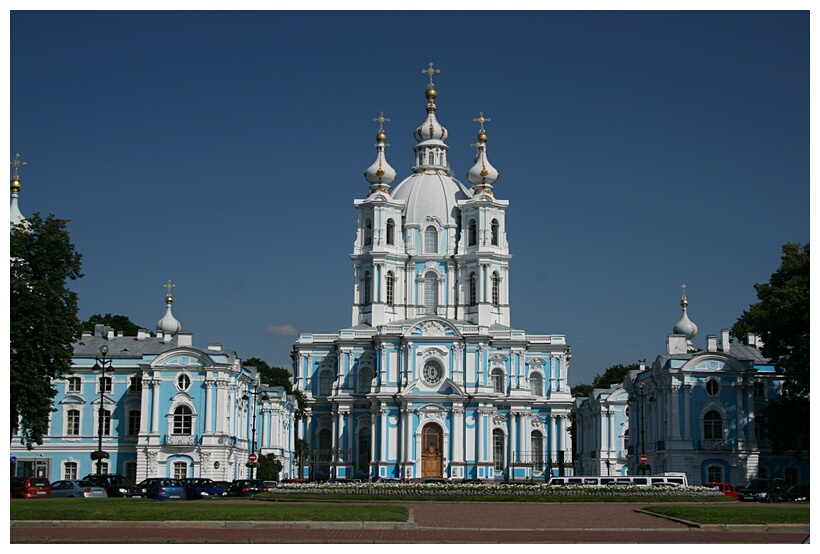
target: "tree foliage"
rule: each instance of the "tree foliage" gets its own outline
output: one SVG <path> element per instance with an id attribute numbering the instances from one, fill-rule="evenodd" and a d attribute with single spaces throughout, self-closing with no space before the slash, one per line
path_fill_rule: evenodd
<path id="1" fill-rule="evenodd" d="M 137 336 L 138 332 L 141 327 L 131 321 L 127 316 L 119 315 L 114 315 L 108 313 L 104 315 L 99 314 L 95 314 L 91 316 L 85 321 L 82 324 L 84 330 L 93 330 L 96 324 L 100 324 L 108 326 L 116 330 L 121 332 L 126 336 Z"/>
<path id="2" fill-rule="evenodd" d="M 580 397 L 586 397 L 590 395 L 594 389 L 603 388 L 608 388 L 612 385 L 622 383 L 628 372 L 639 368 L 638 363 L 626 365 L 618 364 L 611 366 L 605 370 L 604 374 L 597 374 L 593 380 L 592 384 L 581 384 L 577 385 L 571 389 L 573 396 Z"/>
<path id="3" fill-rule="evenodd" d="M 287 369 L 278 367 L 272 367 L 263 360 L 257 357 L 253 357 L 248 359 L 244 362 L 246 366 L 256 367 L 259 375 L 260 383 L 271 386 L 283 386 L 287 394 L 295 399 L 297 404 L 296 416 L 301 417 L 304 413 L 306 402 L 301 390 L 294 389 L 291 380 L 291 374 Z"/>
<path id="4" fill-rule="evenodd" d="M 258 462 L 258 466 L 256 470 L 256 478 L 262 480 L 279 480 L 281 471 L 283 467 L 282 462 L 277 458 L 275 454 L 267 454 L 259 457 Z"/>
<path id="5" fill-rule="evenodd" d="M 769 283 L 754 284 L 759 301 L 744 312 L 732 328 L 732 335 L 743 341 L 748 332 L 756 333 L 763 340 L 762 354 L 772 360 L 776 368 L 785 374 L 789 394 L 808 397 L 810 385 L 809 373 L 810 355 L 809 341 L 810 335 L 810 305 L 809 298 L 810 276 L 809 244 L 802 245 L 787 242 L 782 248 L 781 265 L 771 277 Z"/>
<path id="6" fill-rule="evenodd" d="M 795 396 L 796 397 L 783 397 L 776 401 L 767 403 L 760 412 L 765 422 L 765 437 L 771 441 L 772 452 L 777 455 L 787 452 L 792 452 L 795 458 L 800 459 L 803 455 L 809 453 L 810 402 L 808 398 Z"/>
<path id="7" fill-rule="evenodd" d="M 67 221 L 51 215 L 44 219 L 38 214 L 33 214 L 25 227 L 11 226 L 10 243 L 10 431 L 19 433 L 20 442 L 31 449 L 34 444 L 42 444 L 43 437 L 47 432 L 50 414 L 53 410 L 52 400 L 57 393 L 52 381 L 70 372 L 74 341 L 80 337 L 82 328 L 78 316 L 78 296 L 67 287 L 67 282 L 81 277 L 81 255 L 75 251 L 66 227 Z"/>

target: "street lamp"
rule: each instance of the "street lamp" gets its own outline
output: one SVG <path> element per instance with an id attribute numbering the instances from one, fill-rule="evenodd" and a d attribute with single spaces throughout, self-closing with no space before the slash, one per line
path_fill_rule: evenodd
<path id="1" fill-rule="evenodd" d="M 256 422 L 257 416 L 256 411 L 257 397 L 261 395 L 263 401 L 270 400 L 266 392 L 267 391 L 258 391 L 259 383 L 258 379 L 253 379 L 253 392 L 247 391 L 241 398 L 246 401 L 249 400 L 250 396 L 253 396 L 253 407 L 252 412 L 253 416 L 252 423 L 252 438 L 250 452 L 255 454 L 256 450 L 255 433 L 256 435 Z M 254 470 L 255 466 L 251 465 L 251 479 L 255 479 Z"/>
<path id="2" fill-rule="evenodd" d="M 102 446 L 102 441 L 104 422 L 104 405 L 106 382 L 106 369 L 111 369 L 113 372 L 111 359 L 106 357 L 109 349 L 107 345 L 104 344 L 100 346 L 101 357 L 95 357 L 96 364 L 92 367 L 94 371 L 101 371 L 100 386 L 100 401 L 98 409 L 98 450 L 92 454 L 92 459 L 96 461 L 96 474 L 101 475 L 102 459 L 109 457 L 108 453 L 103 451 Z"/>
<path id="3" fill-rule="evenodd" d="M 644 390 L 644 385 L 642 384 L 638 386 L 637 399 L 639 411 L 640 423 L 640 435 L 641 439 L 640 450 L 640 458 L 645 458 L 645 411 L 644 400 L 647 395 L 649 402 L 655 402 L 654 396 L 650 393 Z M 645 475 L 646 465 L 641 461 L 637 467 L 640 469 L 641 475 Z M 631 400 L 636 401 L 634 395 Z"/>

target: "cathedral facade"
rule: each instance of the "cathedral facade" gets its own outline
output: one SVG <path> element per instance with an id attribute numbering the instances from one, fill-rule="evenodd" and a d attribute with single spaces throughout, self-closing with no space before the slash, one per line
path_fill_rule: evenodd
<path id="1" fill-rule="evenodd" d="M 507 241 L 505 219 L 508 201 L 496 197 L 495 186 L 499 174 L 488 160 L 484 114 L 475 120 L 480 125 L 474 166 L 467 172 L 470 188 L 455 178 L 448 161 L 447 129 L 438 121 L 433 67 L 430 63 L 425 120 L 415 131 L 412 173 L 393 188 L 397 174 L 385 157 L 384 115 L 379 117 L 375 162 L 364 172 L 369 188 L 366 198 L 353 201 L 359 217 L 352 258 L 354 274 L 351 325 L 331 334 L 302 333 L 292 347 L 294 384 L 307 398 L 307 411 L 297 422 L 299 437 L 308 443 L 310 453 L 297 468 L 302 479 L 478 479 L 492 481 L 540 480 L 569 471 L 572 462 L 568 428 L 572 401 L 568 380 L 570 349 L 563 334 L 533 334 L 511 327 L 509 296 L 510 246 Z"/>

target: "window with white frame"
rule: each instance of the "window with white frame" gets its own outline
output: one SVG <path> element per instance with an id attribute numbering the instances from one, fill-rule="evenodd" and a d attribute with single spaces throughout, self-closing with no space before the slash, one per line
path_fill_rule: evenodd
<path id="1" fill-rule="evenodd" d="M 139 434 L 140 430 L 141 410 L 132 410 L 128 412 L 128 416 L 127 435 L 134 436 Z"/>
<path id="2" fill-rule="evenodd" d="M 537 471 L 543 471 L 544 467 L 544 442 L 543 435 L 538 431 L 531 431 L 531 453 L 530 460 L 533 465 L 533 469 Z"/>
<path id="3" fill-rule="evenodd" d="M 77 393 L 81 392 L 81 377 L 68 377 L 67 382 L 66 392 L 71 393 Z"/>
<path id="4" fill-rule="evenodd" d="M 716 379 L 711 378 L 707 380 L 705 387 L 707 394 L 710 396 L 717 396 L 719 389 L 719 385 Z"/>
<path id="5" fill-rule="evenodd" d="M 66 416 L 65 435 L 70 436 L 80 436 L 80 411 L 77 409 L 70 409 L 66 411 Z"/>
<path id="6" fill-rule="evenodd" d="M 491 372 L 491 379 L 494 392 L 499 393 L 505 393 L 504 380 L 504 371 L 500 368 L 494 368 Z"/>
<path id="7" fill-rule="evenodd" d="M 704 415 L 704 440 L 718 440 L 723 438 L 722 423 L 722 418 L 719 412 L 711 410 Z"/>
<path id="8" fill-rule="evenodd" d="M 187 462 L 181 461 L 174 461 L 173 464 L 173 479 L 183 479 L 187 478 L 188 474 L 188 466 Z"/>
<path id="9" fill-rule="evenodd" d="M 530 377 L 530 385 L 531 391 L 533 395 L 538 397 L 543 396 L 543 378 L 540 373 L 533 372 Z"/>
<path id="10" fill-rule="evenodd" d="M 492 305 L 497 308 L 500 304 L 500 276 L 494 272 L 492 276 Z"/>
<path id="11" fill-rule="evenodd" d="M 368 305 L 371 303 L 371 296 L 372 280 L 370 272 L 366 271 L 364 275 L 363 284 L 363 304 Z"/>
<path id="12" fill-rule="evenodd" d="M 468 304 L 470 306 L 475 306 L 477 303 L 477 277 L 475 272 L 471 272 L 468 281 L 468 293 L 469 297 Z"/>
<path id="13" fill-rule="evenodd" d="M 71 480 L 78 479 L 78 462 L 68 461 L 63 464 L 63 479 L 67 480 Z"/>
<path id="14" fill-rule="evenodd" d="M 102 409 L 102 435 L 107 436 L 111 436 L 111 411 L 107 409 Z M 98 415 L 98 425 L 99 423 L 99 413 Z M 98 431 L 99 434 L 99 428 Z"/>
<path id="15" fill-rule="evenodd" d="M 178 390 L 182 391 L 186 391 L 190 388 L 191 380 L 189 376 L 185 373 L 180 373 L 176 379 L 176 383 Z"/>
<path id="16" fill-rule="evenodd" d="M 424 254 L 434 254 L 438 253 L 438 230 L 433 226 L 431 225 L 426 227 L 424 235 Z"/>
<path id="17" fill-rule="evenodd" d="M 707 467 L 707 482 L 723 482 L 723 467 L 716 465 L 711 465 Z"/>
<path id="18" fill-rule="evenodd" d="M 368 246 L 372 245 L 373 231 L 372 227 L 372 223 L 370 219 L 366 219 L 364 227 L 364 246 Z"/>
<path id="19" fill-rule="evenodd" d="M 386 304 L 391 307 L 394 306 L 395 300 L 394 295 L 395 281 L 395 277 L 392 272 L 388 272 L 386 276 Z"/>
<path id="20" fill-rule="evenodd" d="M 141 385 L 142 385 L 140 377 L 131 377 L 129 381 L 129 392 L 134 393 L 139 393 L 141 390 Z"/>
<path id="21" fill-rule="evenodd" d="M 504 432 L 500 429 L 497 428 L 493 430 L 493 460 L 494 470 L 500 472 L 504 470 L 505 464 L 505 437 Z"/>
<path id="22" fill-rule="evenodd" d="M 318 395 L 330 395 L 332 391 L 332 387 L 334 380 L 333 373 L 329 370 L 323 370 L 319 376 L 319 388 Z"/>
<path id="23" fill-rule="evenodd" d="M 188 435 L 192 434 L 192 429 L 193 413 L 191 408 L 186 405 L 180 405 L 174 410 L 173 417 L 173 422 L 172 433 L 178 435 Z"/>
<path id="24" fill-rule="evenodd" d="M 100 377 L 98 384 L 98 393 L 110 393 L 112 390 L 112 377 Z"/>
<path id="25" fill-rule="evenodd" d="M 99 460 L 94 462 L 94 471 L 96 474 L 97 470 L 97 465 L 99 462 L 99 474 L 108 474 L 109 472 L 109 462 L 108 462 L 104 460 Z"/>

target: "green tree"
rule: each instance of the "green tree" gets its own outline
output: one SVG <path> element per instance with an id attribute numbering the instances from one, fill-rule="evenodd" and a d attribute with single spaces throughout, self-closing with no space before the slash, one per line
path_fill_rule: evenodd
<path id="1" fill-rule="evenodd" d="M 809 371 L 810 355 L 809 341 L 810 333 L 810 303 L 809 299 L 810 273 L 809 244 L 802 245 L 787 242 L 782 248 L 781 264 L 768 283 L 754 285 L 759 301 L 745 310 L 731 330 L 734 337 L 743 340 L 749 332 L 756 333 L 763 340 L 762 354 L 772 360 L 776 368 L 785 374 L 789 394 L 808 397 L 810 385 Z"/>
<path id="2" fill-rule="evenodd" d="M 256 478 L 262 480 L 279 480 L 281 471 L 283 466 L 280 460 L 273 454 L 259 456 L 258 462 L 258 466 L 256 470 Z"/>
<path id="3" fill-rule="evenodd" d="M 763 343 L 762 354 L 772 360 L 777 370 L 785 374 L 784 393 L 781 397 L 766 404 L 760 412 L 765 423 L 764 434 L 771 441 L 773 453 L 793 452 L 797 459 L 809 450 L 810 394 L 810 296 L 810 251 L 808 242 L 804 245 L 788 243 L 782 246 L 781 266 L 770 277 L 769 283 L 755 284 L 758 301 L 742 314 L 732 329 L 732 335 L 741 340 L 750 332 L 759 335 Z"/>
<path id="4" fill-rule="evenodd" d="M 116 330 L 121 332 L 126 336 L 137 336 L 138 330 L 142 328 L 130 320 L 127 316 L 119 315 L 114 315 L 108 313 L 104 315 L 99 314 L 95 314 L 91 316 L 85 321 L 82 324 L 84 330 L 93 330 L 96 324 L 100 324 L 108 326 Z"/>
<path id="5" fill-rule="evenodd" d="M 70 372 L 73 344 L 81 335 L 82 329 L 78 316 L 78 295 L 67 288 L 67 281 L 81 278 L 81 255 L 75 251 L 66 227 L 68 221 L 56 218 L 53 214 L 44 219 L 37 213 L 26 221 L 26 226 L 11 226 L 10 238 L 10 429 L 12 436 L 18 432 L 20 442 L 30 449 L 36 444 L 42 444 L 43 436 L 47 432 L 50 412 L 54 411 L 52 401 L 57 392 L 52 381 Z"/>

